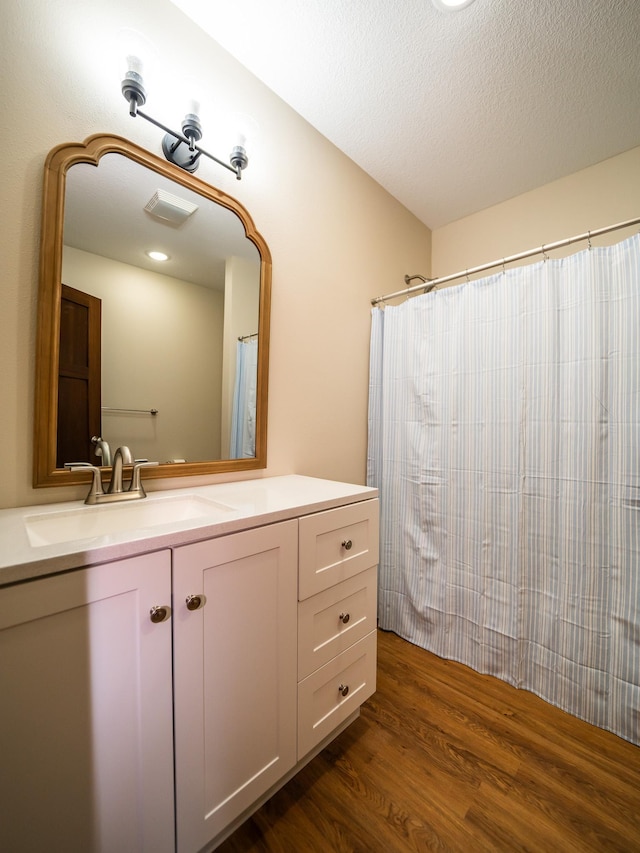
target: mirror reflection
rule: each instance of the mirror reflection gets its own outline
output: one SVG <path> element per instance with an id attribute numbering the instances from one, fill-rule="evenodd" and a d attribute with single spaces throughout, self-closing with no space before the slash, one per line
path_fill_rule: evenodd
<path id="1" fill-rule="evenodd" d="M 45 166 L 36 372 L 34 486 L 83 483 L 87 475 L 66 470 L 64 464 L 81 461 L 108 467 L 116 448 L 126 444 L 137 458 L 158 461 L 160 466 L 144 472 L 150 478 L 247 470 L 266 466 L 267 379 L 271 266 L 269 252 L 246 210 L 229 196 L 120 137 L 98 136 L 52 149 Z"/>
<path id="2" fill-rule="evenodd" d="M 103 441 L 112 449 L 125 444 L 135 449 L 136 456 L 170 463 L 249 457 L 255 456 L 255 388 L 260 276 L 260 256 L 254 244 L 246 238 L 241 220 L 232 212 L 114 152 L 103 157 L 97 167 L 86 163 L 74 164 L 67 176 L 63 238 L 57 467 L 101 452 L 102 458 L 90 458 L 94 464 L 110 464 Z M 77 369 L 86 358 L 82 344 L 87 338 L 92 345 L 86 372 Z M 149 253 L 158 253 L 163 260 L 154 260 Z M 84 324 L 95 327 L 88 335 Z"/>

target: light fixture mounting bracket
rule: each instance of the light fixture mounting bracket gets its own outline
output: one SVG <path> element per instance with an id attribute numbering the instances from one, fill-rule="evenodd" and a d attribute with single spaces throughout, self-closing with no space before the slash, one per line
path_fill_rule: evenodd
<path id="1" fill-rule="evenodd" d="M 190 173 L 194 173 L 198 169 L 201 152 L 195 149 L 191 150 L 189 145 L 181 139 L 170 133 L 166 133 L 162 140 L 162 148 L 165 158 L 170 162 L 184 170 Z"/>

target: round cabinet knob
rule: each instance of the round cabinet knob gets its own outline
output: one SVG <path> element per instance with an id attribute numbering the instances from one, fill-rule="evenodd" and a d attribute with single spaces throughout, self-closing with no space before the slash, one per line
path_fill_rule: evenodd
<path id="1" fill-rule="evenodd" d="M 350 618 L 350 614 L 348 613 L 341 613 L 339 617 L 339 619 L 342 623 L 346 625 L 349 622 Z"/>
<path id="2" fill-rule="evenodd" d="M 203 606 L 204 602 L 204 596 L 198 595 L 189 595 L 186 599 L 186 606 L 189 611 L 194 611 L 198 609 Z"/>
<path id="3" fill-rule="evenodd" d="M 346 697 L 349 692 L 349 687 L 350 686 L 341 684 L 338 688 L 339 693 L 344 697 Z"/>
<path id="4" fill-rule="evenodd" d="M 170 612 L 170 608 L 165 606 L 153 606 L 150 610 L 150 621 L 155 624 L 160 623 L 164 621 L 168 618 Z"/>
<path id="5" fill-rule="evenodd" d="M 351 539 L 347 540 L 342 541 L 342 547 L 347 551 L 351 550 L 353 544 Z"/>

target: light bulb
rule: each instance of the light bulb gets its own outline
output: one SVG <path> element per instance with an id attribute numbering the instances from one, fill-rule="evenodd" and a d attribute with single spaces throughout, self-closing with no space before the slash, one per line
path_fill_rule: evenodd
<path id="1" fill-rule="evenodd" d="M 118 33 L 118 46 L 121 69 L 122 92 L 130 105 L 130 114 L 135 115 L 138 107 L 144 105 L 146 98 L 145 82 L 153 75 L 153 68 L 156 52 L 151 42 L 136 30 L 125 28 Z"/>
<path id="2" fill-rule="evenodd" d="M 235 113 L 231 118 L 232 133 L 233 145 L 243 147 L 245 151 L 249 148 L 254 147 L 258 131 L 258 123 L 250 116 L 243 113 Z"/>
<path id="3" fill-rule="evenodd" d="M 458 11 L 470 5 L 475 0 L 432 0 L 434 6 L 441 11 Z"/>
<path id="4" fill-rule="evenodd" d="M 249 161 L 248 154 L 248 149 L 255 142 L 255 138 L 257 134 L 258 125 L 250 116 L 241 113 L 237 113 L 232 116 L 230 124 L 232 144 L 232 148 L 229 159 L 232 166 L 236 172 L 237 179 L 241 180 L 241 173 L 247 166 Z"/>

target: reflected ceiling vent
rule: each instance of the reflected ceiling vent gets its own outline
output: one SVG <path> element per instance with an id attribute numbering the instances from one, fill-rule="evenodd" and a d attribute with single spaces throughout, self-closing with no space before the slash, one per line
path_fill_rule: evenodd
<path id="1" fill-rule="evenodd" d="M 156 218 L 173 225 L 177 226 L 181 225 L 198 209 L 198 205 L 189 202 L 159 188 L 143 209 Z"/>

